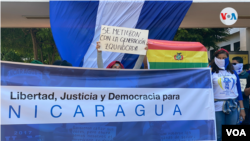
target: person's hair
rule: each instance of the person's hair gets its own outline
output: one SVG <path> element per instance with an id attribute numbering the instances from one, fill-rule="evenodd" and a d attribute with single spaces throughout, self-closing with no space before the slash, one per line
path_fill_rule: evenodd
<path id="1" fill-rule="evenodd" d="M 250 64 L 246 64 L 243 66 L 243 70 L 249 70 L 249 66 Z"/>
<path id="2" fill-rule="evenodd" d="M 37 64 L 43 64 L 43 63 L 37 60 L 34 60 L 30 63 Z"/>
<path id="3" fill-rule="evenodd" d="M 243 63 L 243 61 L 242 57 L 237 57 L 239 56 L 235 57 L 231 60 L 235 60 L 239 63 Z"/>
<path id="4" fill-rule="evenodd" d="M 116 63 L 120 64 L 121 68 L 124 69 L 124 67 L 122 63 L 118 61 L 114 61 L 110 63 L 106 68 L 112 68 Z"/>
<path id="5" fill-rule="evenodd" d="M 216 65 L 214 59 L 213 60 L 211 63 L 212 72 L 220 73 L 219 72 L 220 68 Z M 224 54 L 228 56 L 226 57 L 229 57 L 229 53 L 223 49 L 219 49 L 221 50 L 216 51 L 214 55 L 216 57 L 217 57 L 221 54 Z M 230 61 L 229 62 L 229 63 L 227 67 L 227 68 L 224 69 L 226 70 L 233 74 L 234 73 L 234 69 Z"/>
<path id="6" fill-rule="evenodd" d="M 211 66 L 212 61 L 208 58 L 208 66 Z"/>
<path id="7" fill-rule="evenodd" d="M 53 65 L 66 66 L 71 66 L 73 65 L 65 60 L 56 60 L 53 64 Z"/>

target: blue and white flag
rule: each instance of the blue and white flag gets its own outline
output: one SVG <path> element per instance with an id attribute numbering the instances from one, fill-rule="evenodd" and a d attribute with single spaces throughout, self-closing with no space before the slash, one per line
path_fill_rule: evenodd
<path id="1" fill-rule="evenodd" d="M 209 68 L 199 69 L 167 70 L 140 70 L 88 69 L 69 67 L 16 63 L 1 61 L 1 141 L 18 140 L 33 141 L 38 139 L 46 141 L 85 141 L 89 140 L 96 141 L 158 141 L 191 140 L 215 140 L 215 116 L 212 87 Z"/>
<path id="2" fill-rule="evenodd" d="M 125 0 L 121 1 L 119 0 L 75 1 L 62 1 L 50 0 L 50 22 L 53 35 L 57 48 L 62 59 L 70 62 L 73 66 L 77 66 L 91 68 L 97 68 L 97 64 L 96 60 L 97 58 L 96 43 L 99 39 L 102 24 L 103 25 L 114 26 L 149 30 L 149 39 L 169 40 L 173 40 L 175 34 L 193 1 L 191 0 L 160 0 L 156 1 L 150 0 Z M 136 55 L 112 52 L 103 52 L 103 57 L 104 67 L 106 68 L 109 63 L 116 60 L 121 62 L 125 68 L 133 68 L 138 56 Z"/>

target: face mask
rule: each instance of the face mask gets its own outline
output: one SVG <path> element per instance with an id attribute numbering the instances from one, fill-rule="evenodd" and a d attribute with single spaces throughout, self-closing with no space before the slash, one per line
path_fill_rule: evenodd
<path id="1" fill-rule="evenodd" d="M 243 63 L 239 63 L 235 65 L 233 65 L 234 69 L 237 73 L 238 74 L 240 74 L 242 72 L 243 68 Z"/>
<path id="2" fill-rule="evenodd" d="M 215 58 L 215 64 L 221 69 L 225 70 L 227 67 L 229 63 L 229 58 L 223 59 L 218 59 L 216 56 Z"/>

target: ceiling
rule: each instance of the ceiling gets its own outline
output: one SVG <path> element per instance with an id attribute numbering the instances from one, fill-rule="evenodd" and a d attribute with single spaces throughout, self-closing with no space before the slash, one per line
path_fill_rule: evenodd
<path id="1" fill-rule="evenodd" d="M 222 10 L 223 9 L 227 7 L 231 7 L 235 9 L 237 12 L 239 17 L 240 16 L 249 17 L 249 19 L 238 19 L 236 23 L 232 26 L 230 27 L 250 27 L 250 2 L 242 3 L 243 2 L 239 3 L 193 3 L 190 8 L 180 26 L 180 27 L 185 28 L 193 28 L 198 27 L 196 28 L 215 27 L 229 27 L 225 25 L 220 21 L 219 15 Z"/>
<path id="2" fill-rule="evenodd" d="M 49 17 L 49 2 L 2 2 L 1 5 L 1 27 L 21 28 L 26 27 L 24 28 L 37 27 L 50 27 L 50 20 L 48 19 L 28 19 L 25 17 L 23 16 L 28 16 L 39 17 L 37 16 L 44 17 Z"/>
<path id="3" fill-rule="evenodd" d="M 190 8 L 180 26 L 182 28 L 202 28 L 225 27 L 229 27 L 222 24 L 219 18 L 219 14 L 223 8 L 228 7 L 232 7 L 237 11 L 239 16 L 243 16 L 249 19 L 239 19 L 232 27 L 250 27 L 250 1 L 246 2 L 247 1 L 235 2 L 216 2 L 214 1 L 206 2 L 202 0 L 194 0 Z M 41 28 L 50 27 L 49 14 L 49 0 L 32 1 L 26 2 L 23 0 L 22 2 L 18 1 L 8 2 L 6 0 L 1 2 L 1 27 L 4 28 L 36 28 L 34 27 Z M 37 18 L 38 19 L 34 19 L 34 17 Z M 226 0 L 229 1 L 231 0 Z"/>

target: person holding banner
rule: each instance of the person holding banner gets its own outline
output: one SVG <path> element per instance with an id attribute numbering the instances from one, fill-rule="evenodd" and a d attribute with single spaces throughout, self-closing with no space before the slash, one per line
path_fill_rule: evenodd
<path id="1" fill-rule="evenodd" d="M 100 46 L 100 42 L 98 41 L 96 46 L 97 52 L 97 62 L 98 68 L 104 68 L 102 57 L 102 51 L 99 50 Z M 123 65 L 120 61 L 114 61 L 110 63 L 107 67 L 107 68 L 116 69 L 125 69 Z M 142 64 L 145 59 L 143 59 L 147 56 L 145 55 L 140 55 L 138 58 L 136 63 L 133 69 L 140 69 L 140 68 Z M 148 50 L 148 47 L 145 47 L 145 50 Z"/>
<path id="2" fill-rule="evenodd" d="M 238 111 L 237 109 L 239 105 L 240 107 L 240 115 L 243 119 L 244 121 L 245 117 L 245 113 L 243 103 L 243 99 L 242 95 L 240 82 L 238 74 L 235 72 L 233 67 L 229 60 L 229 55 L 228 51 L 224 49 L 221 49 L 216 52 L 215 53 L 215 57 L 212 63 L 211 62 L 212 76 L 212 80 L 214 92 L 215 104 L 216 119 L 217 137 L 217 141 L 221 141 L 222 137 L 222 125 L 236 125 L 238 120 Z M 238 106 L 237 102 L 238 100 L 239 104 Z"/>

